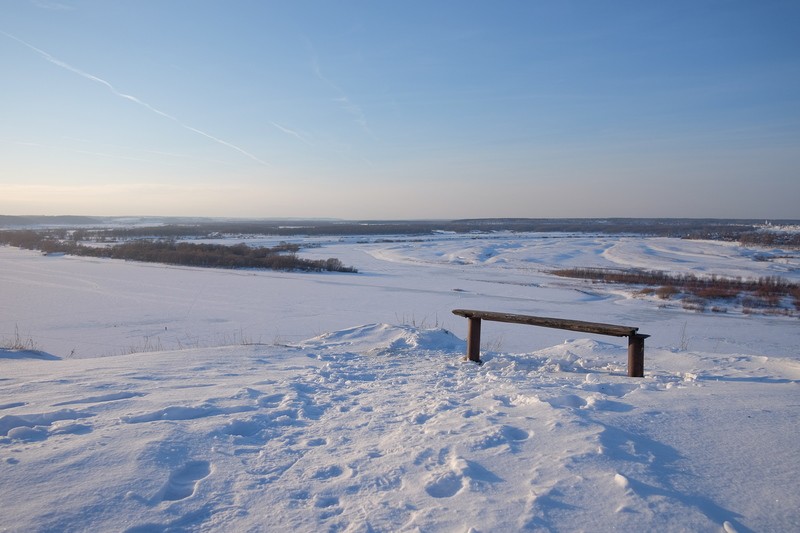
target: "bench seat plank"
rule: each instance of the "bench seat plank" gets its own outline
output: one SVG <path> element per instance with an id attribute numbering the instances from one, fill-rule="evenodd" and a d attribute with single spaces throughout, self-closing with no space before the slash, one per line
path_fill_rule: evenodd
<path id="1" fill-rule="evenodd" d="M 454 314 L 468 318 L 482 319 L 501 322 L 524 324 L 582 332 L 622 337 L 630 337 L 637 334 L 638 328 L 634 327 L 564 319 L 517 314 L 460 309 L 452 310 Z"/>

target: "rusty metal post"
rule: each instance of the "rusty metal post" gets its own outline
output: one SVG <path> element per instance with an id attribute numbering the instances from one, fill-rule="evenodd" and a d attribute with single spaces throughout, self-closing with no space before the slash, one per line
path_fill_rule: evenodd
<path id="1" fill-rule="evenodd" d="M 468 317 L 467 348 L 467 359 L 481 364 L 480 355 L 481 318 Z"/>
<path id="2" fill-rule="evenodd" d="M 628 337 L 629 341 L 628 346 L 628 377 L 644 377 L 644 341 L 649 335 L 640 334 L 636 333 Z"/>

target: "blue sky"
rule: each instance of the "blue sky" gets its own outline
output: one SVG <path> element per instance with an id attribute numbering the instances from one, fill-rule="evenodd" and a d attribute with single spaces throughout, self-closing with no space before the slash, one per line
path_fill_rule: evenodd
<path id="1" fill-rule="evenodd" d="M 795 1 L 412 1 L 4 0 L 0 7 L 0 214 L 181 215 L 192 216 L 390 218 L 524 217 L 681 217 L 800 218 L 800 3 Z"/>

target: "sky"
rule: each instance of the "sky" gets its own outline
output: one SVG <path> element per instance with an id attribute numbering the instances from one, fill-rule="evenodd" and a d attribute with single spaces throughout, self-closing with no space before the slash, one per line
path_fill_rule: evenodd
<path id="1" fill-rule="evenodd" d="M 796 1 L 507 1 L 0 0 L 0 215 L 130 215 L 240 217 L 329 217 L 351 219 L 514 217 L 690 217 L 800 219 L 800 3 Z"/>

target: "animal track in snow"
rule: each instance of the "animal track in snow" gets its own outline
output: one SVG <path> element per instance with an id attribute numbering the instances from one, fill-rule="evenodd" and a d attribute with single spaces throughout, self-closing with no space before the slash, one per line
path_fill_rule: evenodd
<path id="1" fill-rule="evenodd" d="M 209 462 L 205 461 L 191 461 L 172 473 L 167 484 L 164 489 L 162 501 L 176 501 L 185 499 L 193 495 L 199 482 L 211 473 L 211 466 Z"/>

